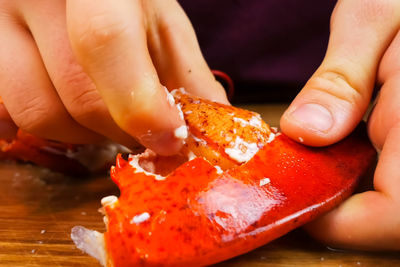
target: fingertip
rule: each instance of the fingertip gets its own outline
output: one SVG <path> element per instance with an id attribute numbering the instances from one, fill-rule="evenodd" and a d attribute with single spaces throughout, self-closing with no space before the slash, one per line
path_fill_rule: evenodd
<path id="1" fill-rule="evenodd" d="M 202 77 L 197 77 L 193 78 L 188 81 L 183 82 L 185 85 L 185 90 L 192 94 L 202 98 L 206 99 L 223 104 L 227 105 L 231 105 L 229 101 L 225 90 L 221 83 L 217 81 L 214 77 L 209 78 L 207 74 L 206 78 Z"/>
<path id="2" fill-rule="evenodd" d="M 145 131 L 142 129 L 137 132 L 136 135 L 140 143 L 146 147 L 161 155 L 166 156 L 177 154 L 180 150 L 184 142 L 188 135 L 187 127 L 184 122 L 183 117 L 176 105 L 168 103 L 168 107 L 163 110 L 158 108 L 158 115 L 150 117 Z"/>
<path id="3" fill-rule="evenodd" d="M 150 130 L 145 134 L 138 136 L 139 141 L 146 147 L 152 150 L 156 153 L 160 155 L 166 156 L 173 155 L 178 153 L 182 147 L 183 143 L 182 139 L 175 136 L 174 132 L 169 131 L 153 133 Z"/>
<path id="4" fill-rule="evenodd" d="M 177 154 L 181 149 L 184 143 L 184 140 L 188 137 L 187 127 L 183 121 L 178 120 L 178 126 L 176 127 L 162 125 L 166 128 L 161 128 L 157 125 L 154 125 L 155 130 L 148 129 L 144 134 L 139 134 L 137 137 L 140 143 L 160 155 L 167 156 Z"/>
<path id="5" fill-rule="evenodd" d="M 148 86 L 143 91 L 139 89 L 134 91 L 134 97 L 126 104 L 116 105 L 113 116 L 116 122 L 125 132 L 134 137 L 143 145 L 148 148 L 161 155 L 172 155 L 178 153 L 183 144 L 183 140 L 188 136 L 187 129 L 182 112 L 171 94 L 161 85 L 155 90 L 150 90 Z"/>
<path id="6" fill-rule="evenodd" d="M 325 145 L 325 141 L 323 138 L 308 130 L 303 128 L 302 126 L 298 124 L 293 122 L 289 117 L 289 119 L 286 117 L 282 117 L 280 121 L 280 127 L 282 132 L 293 140 L 297 142 L 306 145 L 319 147 L 317 146 L 323 146 Z"/>
<path id="7" fill-rule="evenodd" d="M 223 104 L 227 105 L 231 105 L 230 101 L 228 100 L 231 100 L 231 97 L 228 99 L 227 93 L 224 87 L 217 81 L 219 87 L 214 94 L 215 95 L 213 99 L 214 99 L 213 101 Z M 232 96 L 233 98 L 233 94 L 232 92 Z"/>
<path id="8" fill-rule="evenodd" d="M 284 133 L 296 141 L 302 140 L 304 144 L 312 146 L 326 146 L 338 142 L 352 132 L 361 120 L 367 107 L 369 98 L 357 96 L 353 97 L 354 93 L 343 89 L 345 87 L 327 80 L 319 79 L 314 78 L 310 80 L 306 86 L 293 101 L 281 118 L 281 128 Z M 337 95 L 337 92 L 341 87 L 344 91 Z"/>
<path id="9" fill-rule="evenodd" d="M 203 90 L 204 93 L 202 94 L 205 94 L 205 98 L 210 100 L 216 102 L 227 105 L 231 105 L 229 101 L 225 90 L 223 86 L 217 81 L 215 81 L 215 85 L 212 90 Z"/>
<path id="10" fill-rule="evenodd" d="M 280 125 L 282 132 L 297 142 L 312 146 L 325 146 L 333 143 L 336 140 L 331 136 L 329 136 L 329 132 L 334 125 L 334 118 L 330 110 L 322 105 L 315 103 L 308 103 L 293 107 L 291 106 L 288 110 L 287 109 L 281 118 Z"/>

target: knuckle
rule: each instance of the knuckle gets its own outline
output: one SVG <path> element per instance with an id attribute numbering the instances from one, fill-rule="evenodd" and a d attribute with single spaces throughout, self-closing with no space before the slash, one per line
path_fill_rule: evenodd
<path id="1" fill-rule="evenodd" d="M 331 95 L 337 98 L 348 102 L 353 105 L 358 103 L 364 99 L 364 94 L 362 90 L 352 83 L 350 79 L 346 75 L 336 71 L 330 70 L 319 74 L 314 76 L 309 80 L 307 84 L 308 88 L 311 88 Z"/>
<path id="2" fill-rule="evenodd" d="M 70 115 L 78 122 L 83 125 L 89 125 L 94 123 L 93 118 L 99 117 L 100 118 L 103 114 L 108 113 L 106 107 L 101 97 L 96 90 L 83 90 L 80 94 L 76 94 L 72 99 L 67 106 L 67 109 Z"/>
<path id="3" fill-rule="evenodd" d="M 397 5 L 397 8 L 399 5 L 395 3 L 399 1 L 395 0 L 367 0 L 369 1 L 365 1 L 365 5 L 361 5 L 361 10 L 365 15 L 366 16 L 371 18 L 374 19 L 381 18 L 379 19 L 385 18 L 389 15 L 393 14 Z"/>
<path id="4" fill-rule="evenodd" d="M 389 25 L 393 25 L 393 23 L 399 23 L 399 19 L 400 1 L 396 0 L 355 0 L 351 1 L 343 0 L 338 2 L 338 4 L 334 10 L 331 17 L 331 29 L 339 21 L 349 23 L 354 23 L 358 27 L 378 27 L 379 31 L 384 31 Z M 343 13 L 347 13 L 346 20 L 343 20 L 343 16 L 339 16 L 339 13 L 343 15 Z M 340 21 L 338 18 L 340 17 Z"/>
<path id="5" fill-rule="evenodd" d="M 374 22 L 379 21 L 389 21 L 388 18 L 395 17 L 399 10 L 400 4 L 399 6 L 400 1 L 396 0 L 361 0 L 363 1 L 358 1 L 359 3 L 356 9 L 355 8 L 355 13 L 356 17 L 361 24 Z"/>
<path id="6" fill-rule="evenodd" d="M 10 1 L 6 1 L 0 0 L 0 24 L 8 23 L 12 17 L 10 10 L 9 2 L 12 2 Z"/>
<path id="7" fill-rule="evenodd" d="M 24 101 L 24 105 L 20 105 L 18 109 L 15 110 L 10 114 L 16 125 L 21 128 L 21 129 L 34 134 L 42 135 L 42 129 L 46 128 L 46 125 L 50 125 L 52 121 L 50 114 L 54 114 L 53 110 L 48 105 L 44 105 L 42 101 L 38 98 L 34 98 L 30 100 L 25 102 Z"/>
<path id="8" fill-rule="evenodd" d="M 55 77 L 53 82 L 56 87 L 63 89 L 66 87 L 71 88 L 74 90 L 78 90 L 82 88 L 94 88 L 94 85 L 92 81 L 89 77 L 83 70 L 82 66 L 77 63 L 74 59 L 69 59 L 64 63 L 59 72 Z"/>
<path id="9" fill-rule="evenodd" d="M 77 45 L 78 49 L 82 49 L 86 52 L 97 51 L 106 45 L 115 40 L 124 33 L 127 29 L 127 24 L 123 20 L 111 15 L 103 14 L 101 15 L 97 15 L 90 18 L 87 21 L 83 26 L 77 29 L 76 36 Z"/>
<path id="10" fill-rule="evenodd" d="M 82 71 L 82 67 L 74 61 L 72 61 L 66 65 L 68 65 L 57 78 L 54 83 L 67 110 L 74 120 L 83 125 L 90 125 L 90 121 L 96 116 L 100 114 L 104 114 L 104 111 L 107 111 L 104 103 L 94 84 L 87 74 Z"/>
<path id="11" fill-rule="evenodd" d="M 55 80 L 54 83 L 65 106 L 69 114 L 78 122 L 85 125 L 88 123 L 88 120 L 92 119 L 104 105 L 100 95 L 96 89 L 94 84 L 90 78 L 82 70 L 81 66 L 71 61 L 70 63 Z"/>

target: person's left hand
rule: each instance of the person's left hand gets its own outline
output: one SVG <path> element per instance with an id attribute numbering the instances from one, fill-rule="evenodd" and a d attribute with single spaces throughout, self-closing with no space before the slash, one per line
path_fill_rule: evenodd
<path id="1" fill-rule="evenodd" d="M 331 34 L 326 55 L 321 65 L 313 75 L 282 117 L 281 122 L 282 131 L 293 139 L 312 146 L 323 146 L 333 144 L 348 135 L 362 119 L 370 102 L 375 82 L 381 84 L 380 95 L 368 122 L 368 130 L 371 141 L 378 149 L 382 150 L 374 177 L 374 191 L 368 191 L 352 196 L 336 209 L 307 226 L 310 233 L 318 239 L 331 246 L 358 249 L 373 249 L 400 250 L 400 45 L 400 0 L 340 0 L 336 6 L 331 19 Z"/>

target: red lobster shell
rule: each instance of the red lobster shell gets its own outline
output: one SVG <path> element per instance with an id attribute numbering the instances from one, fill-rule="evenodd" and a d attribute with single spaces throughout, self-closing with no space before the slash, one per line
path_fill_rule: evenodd
<path id="1" fill-rule="evenodd" d="M 364 125 L 360 125 L 352 134 L 342 141 L 332 146 L 321 148 L 306 147 L 271 129 L 263 122 L 256 121 L 254 113 L 200 99 L 176 92 L 175 97 L 185 116 L 190 135 L 180 157 L 164 158 L 148 153 L 132 156 L 126 161 L 119 155 L 116 164 L 111 170 L 112 179 L 119 186 L 121 194 L 119 198 L 112 196 L 102 199 L 107 230 L 104 234 L 88 230 L 80 226 L 73 228 L 72 237 L 78 247 L 98 258 L 103 265 L 112 266 L 209 265 L 250 251 L 310 221 L 336 206 L 352 193 L 359 179 L 374 161 L 376 153 L 368 140 Z M 191 155 L 189 160 L 181 160 L 184 155 Z"/>

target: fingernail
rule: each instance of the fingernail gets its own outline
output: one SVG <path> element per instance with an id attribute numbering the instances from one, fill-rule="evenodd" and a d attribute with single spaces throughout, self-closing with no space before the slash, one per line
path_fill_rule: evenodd
<path id="1" fill-rule="evenodd" d="M 293 119 L 311 129 L 318 131 L 325 132 L 329 130 L 333 125 L 333 118 L 331 112 L 323 106 L 318 104 L 312 103 L 307 103 L 309 104 L 304 104 L 296 108 L 290 115 Z"/>
<path id="2" fill-rule="evenodd" d="M 181 139 L 176 138 L 173 133 L 167 132 L 163 132 L 153 133 L 149 130 L 146 134 L 139 136 L 139 141 L 145 146 L 151 149 L 157 153 L 161 155 L 171 155 L 177 153 L 182 145 L 183 144 Z"/>

